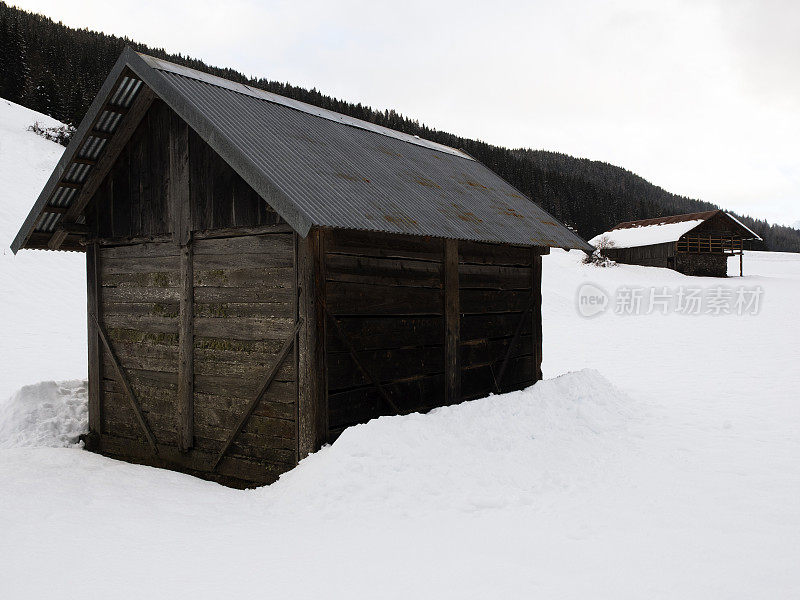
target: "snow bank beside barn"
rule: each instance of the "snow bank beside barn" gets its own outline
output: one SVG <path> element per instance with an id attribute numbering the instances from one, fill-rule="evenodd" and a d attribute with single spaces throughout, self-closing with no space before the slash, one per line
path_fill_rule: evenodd
<path id="1" fill-rule="evenodd" d="M 26 386 L 16 392 L 6 401 L 0 401 L 0 448 L 25 447 L 63 447 L 80 446 L 79 436 L 88 431 L 87 388 L 86 381 L 75 380 L 62 382 L 46 381 Z"/>
<path id="2" fill-rule="evenodd" d="M 292 511 L 301 497 L 303 509 L 323 513 L 350 512 L 354 506 L 372 514 L 388 511 L 398 514 L 415 515 L 441 511 L 475 512 L 518 506 L 538 506 L 554 489 L 563 492 L 604 476 L 607 466 L 631 449 L 630 425 L 637 420 L 637 405 L 598 373 L 589 369 L 542 381 L 527 389 L 436 409 L 429 413 L 381 418 L 347 429 L 335 443 L 301 462 L 296 469 L 283 475 L 277 484 L 260 492 L 267 498 L 274 498 L 285 510 Z"/>

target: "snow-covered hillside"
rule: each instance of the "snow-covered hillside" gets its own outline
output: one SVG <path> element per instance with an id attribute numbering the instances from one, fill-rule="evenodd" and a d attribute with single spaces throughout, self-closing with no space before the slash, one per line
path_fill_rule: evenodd
<path id="1" fill-rule="evenodd" d="M 234 597 L 341 598 L 800 598 L 800 326 L 795 306 L 800 293 L 800 254 L 746 253 L 745 277 L 723 280 L 686 277 L 672 271 L 624 265 L 604 269 L 581 264 L 581 253 L 556 251 L 543 259 L 544 381 L 527 390 L 439 409 L 430 414 L 383 418 L 352 429 L 270 487 L 241 492 L 172 472 L 114 461 L 70 447 L 85 424 L 85 391 L 80 381 L 30 385 L 0 407 L 0 568 L 3 594 L 17 598 L 52 598 L 96 587 L 116 598 Z M 81 256 L 25 251 L 15 258 L 3 256 L 3 304 L 6 331 L 0 390 L 42 380 L 83 377 L 85 370 L 85 312 Z M 15 183 L 18 193 L 3 210 L 0 232 L 12 236 L 61 149 L 23 131 L 31 113 L 0 103 L 0 110 L 16 115 L 20 125 L 1 130 L 0 177 Z M 608 301 L 590 318 L 580 301 L 588 294 Z M 6 152 L 12 134 L 30 158 Z M 692 294 L 701 298 L 697 314 L 682 309 Z M 759 303 L 736 305 L 740 297 Z"/>
<path id="2" fill-rule="evenodd" d="M 47 127 L 61 125 L 58 121 L 0 98 L 0 242 L 0 326 L 2 330 L 2 343 L 0 347 L 0 401 L 6 400 L 18 387 L 46 379 L 68 379 L 85 376 L 86 323 L 85 318 L 85 261 L 82 254 L 61 252 L 23 251 L 14 257 L 9 246 L 65 148 L 26 130 L 36 121 Z"/>

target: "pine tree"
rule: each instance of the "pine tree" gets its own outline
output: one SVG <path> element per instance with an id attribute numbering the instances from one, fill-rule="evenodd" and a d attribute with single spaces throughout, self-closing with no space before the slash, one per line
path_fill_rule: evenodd
<path id="1" fill-rule="evenodd" d="M 0 74 L 0 93 L 3 97 L 16 103 L 22 103 L 28 80 L 27 58 L 25 54 L 25 48 L 18 21 L 13 15 L 8 15 L 3 11 L 4 21 L 2 25 L 1 41 L 3 64 Z"/>

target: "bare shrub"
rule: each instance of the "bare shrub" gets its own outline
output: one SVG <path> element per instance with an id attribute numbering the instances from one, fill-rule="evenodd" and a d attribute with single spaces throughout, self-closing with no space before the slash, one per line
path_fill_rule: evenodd
<path id="1" fill-rule="evenodd" d="M 593 265 L 599 267 L 607 267 L 616 266 L 616 262 L 607 257 L 604 253 L 607 249 L 614 247 L 614 242 L 606 236 L 602 236 L 598 241 L 592 254 L 587 253 L 583 260 L 583 263 Z"/>
<path id="2" fill-rule="evenodd" d="M 64 146 L 68 145 L 72 135 L 75 131 L 75 128 L 69 125 L 63 125 L 55 127 L 44 127 L 37 121 L 26 129 L 31 131 L 44 138 Z"/>

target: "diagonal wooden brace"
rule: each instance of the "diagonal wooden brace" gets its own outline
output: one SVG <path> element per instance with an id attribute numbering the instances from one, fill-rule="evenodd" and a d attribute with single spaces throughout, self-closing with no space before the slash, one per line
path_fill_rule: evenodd
<path id="1" fill-rule="evenodd" d="M 93 319 L 97 327 L 102 342 L 111 359 L 115 371 L 130 403 L 134 411 L 138 421 L 143 430 L 148 442 L 152 448 L 155 455 L 159 455 L 156 440 L 150 428 L 142 411 L 134 391 L 120 362 L 111 344 L 107 334 L 103 326 L 98 320 L 96 315 L 92 314 Z"/>
<path id="2" fill-rule="evenodd" d="M 516 345 L 520 337 L 523 325 L 532 308 L 532 303 L 534 296 L 532 292 L 527 301 L 527 306 L 524 312 L 522 313 L 514 334 L 508 348 L 495 382 L 496 387 L 499 393 L 502 382 L 512 351 Z"/>
<path id="3" fill-rule="evenodd" d="M 336 318 L 329 310 L 323 300 L 322 304 L 324 311 L 334 327 L 335 332 L 347 349 L 357 367 L 379 392 L 381 396 L 388 406 L 397 414 L 401 414 L 398 408 L 391 399 L 388 394 L 380 383 L 363 365 L 357 354 L 355 348 L 350 340 L 342 329 L 340 324 Z"/>
<path id="4" fill-rule="evenodd" d="M 211 471 L 215 471 L 224 456 L 236 438 L 241 432 L 250 417 L 261 399 L 267 392 L 274 380 L 282 363 L 283 363 L 296 340 L 297 335 L 303 323 L 303 319 L 301 317 L 297 322 L 291 334 L 285 341 L 279 352 L 275 362 L 259 391 L 248 404 L 236 427 L 229 437 L 225 444 L 218 454 L 212 466 Z"/>

